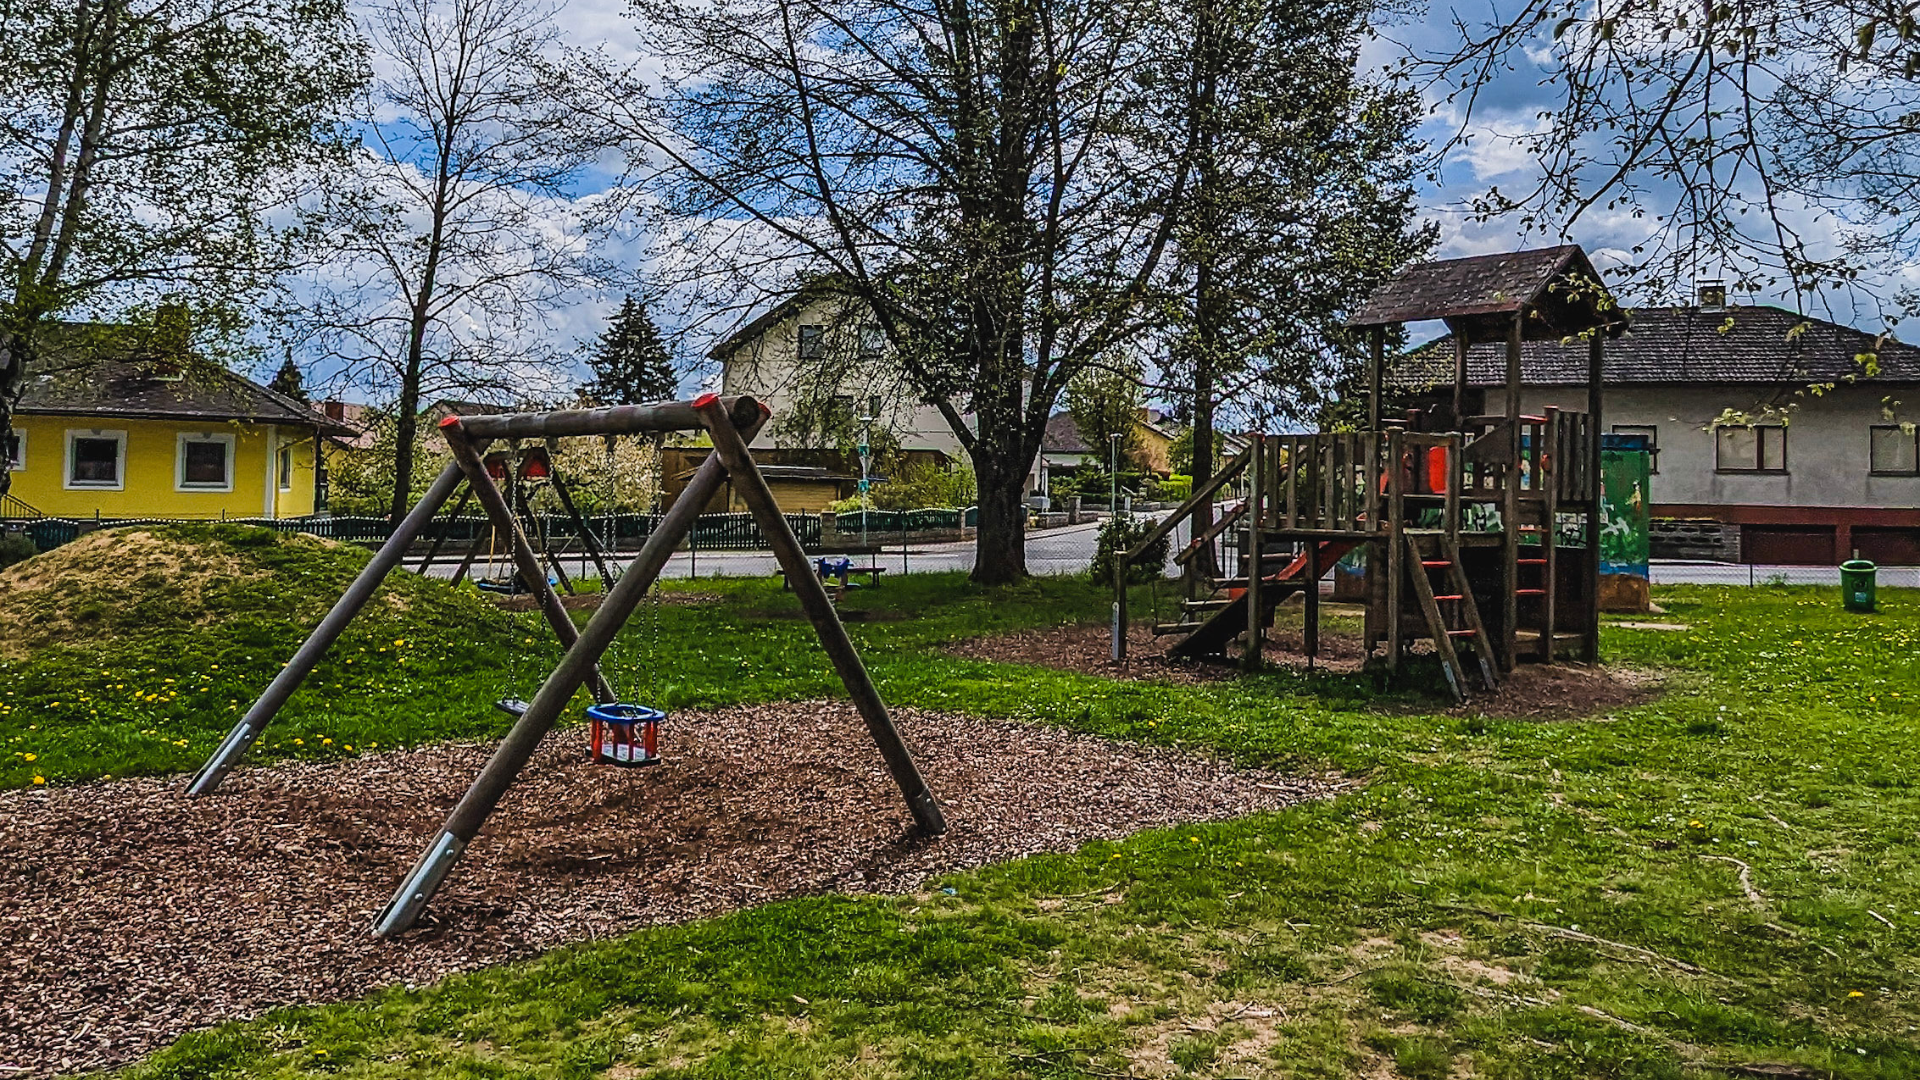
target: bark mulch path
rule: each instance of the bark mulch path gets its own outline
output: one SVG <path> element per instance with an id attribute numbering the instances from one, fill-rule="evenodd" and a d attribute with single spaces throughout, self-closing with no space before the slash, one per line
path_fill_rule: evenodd
<path id="1" fill-rule="evenodd" d="M 1111 658 L 1111 627 L 1103 624 L 1071 624 L 1012 631 L 958 641 L 946 646 L 947 653 L 962 658 L 1026 664 L 1112 678 L 1162 681 L 1186 686 L 1234 679 L 1243 674 L 1235 658 L 1224 661 L 1169 660 L 1164 654 L 1177 640 L 1171 636 L 1156 638 L 1144 623 L 1129 627 L 1127 659 L 1116 663 Z M 1323 630 L 1320 636 L 1320 654 L 1313 665 L 1324 672 L 1343 673 L 1359 671 L 1366 657 L 1357 636 Z M 1298 627 L 1277 626 L 1269 631 L 1262 657 L 1271 665 L 1306 668 Z"/>
<path id="2" fill-rule="evenodd" d="M 390 944 L 369 935 L 370 921 L 490 752 L 489 745 L 445 744 L 339 762 L 288 763 L 236 772 L 214 797 L 185 801 L 179 778 L 142 779 L 0 793 L 0 1075 L 38 1075 L 121 1064 L 166 1045 L 186 1031 L 286 1003 L 346 1000 L 395 982 L 416 984 L 567 943 L 821 891 L 910 891 L 931 875 L 1185 822 L 1277 809 L 1343 789 L 1339 777 L 1295 777 L 1240 768 L 1193 754 L 1026 726 L 903 709 L 895 713 L 949 819 L 950 833 L 933 841 L 913 837 L 905 808 L 850 706 L 815 702 L 675 715 L 663 732 L 666 764 L 639 771 L 587 765 L 577 728 L 551 737 L 444 887 L 423 927 Z"/>
<path id="3" fill-rule="evenodd" d="M 1111 630 L 1105 625 L 1081 624 L 1021 630 L 959 641 L 946 646 L 949 654 L 965 658 L 1034 665 L 1118 679 L 1151 680 L 1193 685 L 1237 678 L 1243 673 L 1231 663 L 1170 661 L 1163 654 L 1173 638 L 1155 639 L 1146 626 L 1133 625 L 1128 636 L 1128 659 L 1117 663 L 1111 660 Z M 1477 674 L 1471 677 L 1469 701 L 1445 710 L 1452 715 L 1526 719 L 1579 719 L 1657 699 L 1663 689 L 1657 673 L 1563 662 L 1553 665 L 1525 664 L 1503 678 L 1492 693 L 1479 687 Z M 1332 674 L 1359 673 L 1367 657 L 1357 635 L 1322 631 L 1316 668 Z M 1299 628 L 1280 625 L 1271 630 L 1263 656 L 1270 664 L 1305 667 Z M 1404 714 L 1432 712 L 1435 706 L 1388 704 L 1382 710 Z M 1445 695 L 1444 686 L 1434 686 L 1435 695 Z"/>

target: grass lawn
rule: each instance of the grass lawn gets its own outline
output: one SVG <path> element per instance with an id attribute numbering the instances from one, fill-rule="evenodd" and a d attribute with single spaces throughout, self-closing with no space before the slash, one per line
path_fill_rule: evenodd
<path id="1" fill-rule="evenodd" d="M 809 898 L 562 950 L 535 960 L 333 1006 L 288 1009 L 193 1036 L 127 1071 L 129 1076 L 712 1077 L 1106 1077 L 1140 1075 L 1349 1077 L 1920 1076 L 1914 933 L 1920 926 L 1920 868 L 1906 856 L 1920 821 L 1915 792 L 1920 594 L 1886 590 L 1879 616 L 1845 616 L 1830 589 L 1667 589 L 1657 597 L 1686 632 L 1607 629 L 1609 659 L 1671 673 L 1663 700 L 1583 722 L 1472 720 L 1429 712 L 1412 696 L 1381 704 L 1363 678 L 1285 673 L 1195 687 L 1139 684 L 947 657 L 936 646 L 956 635 L 1102 615 L 1106 599 L 1088 586 L 1050 580 L 982 596 L 954 577 L 911 576 L 849 601 L 884 613 L 851 627 L 889 700 L 1202 748 L 1257 763 L 1340 770 L 1368 778 L 1365 787 L 1330 803 L 1209 826 L 1167 831 L 945 878 L 911 898 Z M 657 627 L 636 626 L 613 670 L 657 668 L 655 695 L 680 705 L 823 696 L 832 677 L 776 584 L 700 582 L 719 606 L 659 605 Z M 471 699 L 497 696 L 504 625 L 425 648 L 450 673 L 471 650 L 471 680 L 432 691 L 451 703 L 416 716 L 405 705 L 426 690 L 379 681 L 380 705 L 347 705 L 341 668 L 326 696 L 296 703 L 285 731 L 320 730 L 347 709 L 360 741 L 407 742 L 500 729 Z M 52 713 L 42 657 L 0 668 L 0 692 L 18 695 L 0 733 L 84 747 L 85 714 Z M 137 759 L 141 768 L 192 767 L 229 721 L 169 713 L 192 753 Z M 131 770 L 104 742 L 57 779 Z M 293 640 L 282 626 L 258 644 L 275 664 Z M 56 653 L 78 668 L 131 662 L 76 651 Z M 167 661 L 156 645 L 138 655 L 156 677 Z M 245 629 L 207 628 L 225 651 Z"/>

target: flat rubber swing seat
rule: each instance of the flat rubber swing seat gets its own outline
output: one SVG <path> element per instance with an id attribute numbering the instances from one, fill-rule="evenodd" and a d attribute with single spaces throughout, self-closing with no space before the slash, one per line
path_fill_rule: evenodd
<path id="1" fill-rule="evenodd" d="M 526 701 L 515 698 L 505 698 L 495 702 L 495 708 L 504 713 L 517 719 L 523 715 L 529 707 Z"/>

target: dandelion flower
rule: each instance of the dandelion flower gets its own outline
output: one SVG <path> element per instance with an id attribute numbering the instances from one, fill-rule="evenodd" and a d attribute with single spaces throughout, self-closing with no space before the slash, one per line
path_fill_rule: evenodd
<path id="1" fill-rule="evenodd" d="M 1856 990 L 1849 992 L 1848 997 L 1851 998 L 1861 998 L 1865 996 L 1863 992 Z"/>
<path id="2" fill-rule="evenodd" d="M 32 779 L 32 783 L 36 785 L 45 785 L 45 777 L 37 774 Z"/>
<path id="3" fill-rule="evenodd" d="M 26 762 L 31 763 L 37 760 L 37 755 L 33 753 L 25 753 L 23 756 Z"/>

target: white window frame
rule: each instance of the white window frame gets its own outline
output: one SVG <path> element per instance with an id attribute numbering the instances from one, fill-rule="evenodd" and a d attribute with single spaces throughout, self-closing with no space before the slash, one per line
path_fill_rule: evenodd
<path id="1" fill-rule="evenodd" d="M 179 492 L 229 492 L 233 491 L 237 439 L 233 434 L 209 432 L 183 432 L 176 435 L 176 459 L 175 490 Z M 222 484 L 202 483 L 188 483 L 185 477 L 187 446 L 191 443 L 219 443 L 225 446 L 225 480 Z"/>
<path id="2" fill-rule="evenodd" d="M 63 472 L 63 487 L 68 490 L 105 490 L 120 491 L 125 489 L 127 458 L 127 432 L 123 429 L 67 429 L 65 436 L 65 460 Z M 108 440 L 117 442 L 116 480 L 112 482 L 94 481 L 77 481 L 74 477 L 76 441 L 82 438 Z"/>
<path id="3" fill-rule="evenodd" d="M 293 453 L 296 444 L 291 441 L 282 445 L 275 459 L 276 486 L 278 491 L 289 492 L 293 490 L 293 475 L 295 471 L 295 463 Z"/>
<path id="4" fill-rule="evenodd" d="M 5 464 L 6 471 L 12 472 L 25 471 L 27 458 L 27 432 L 18 428 L 13 428 L 10 433 L 15 442 L 13 453 Z"/>

